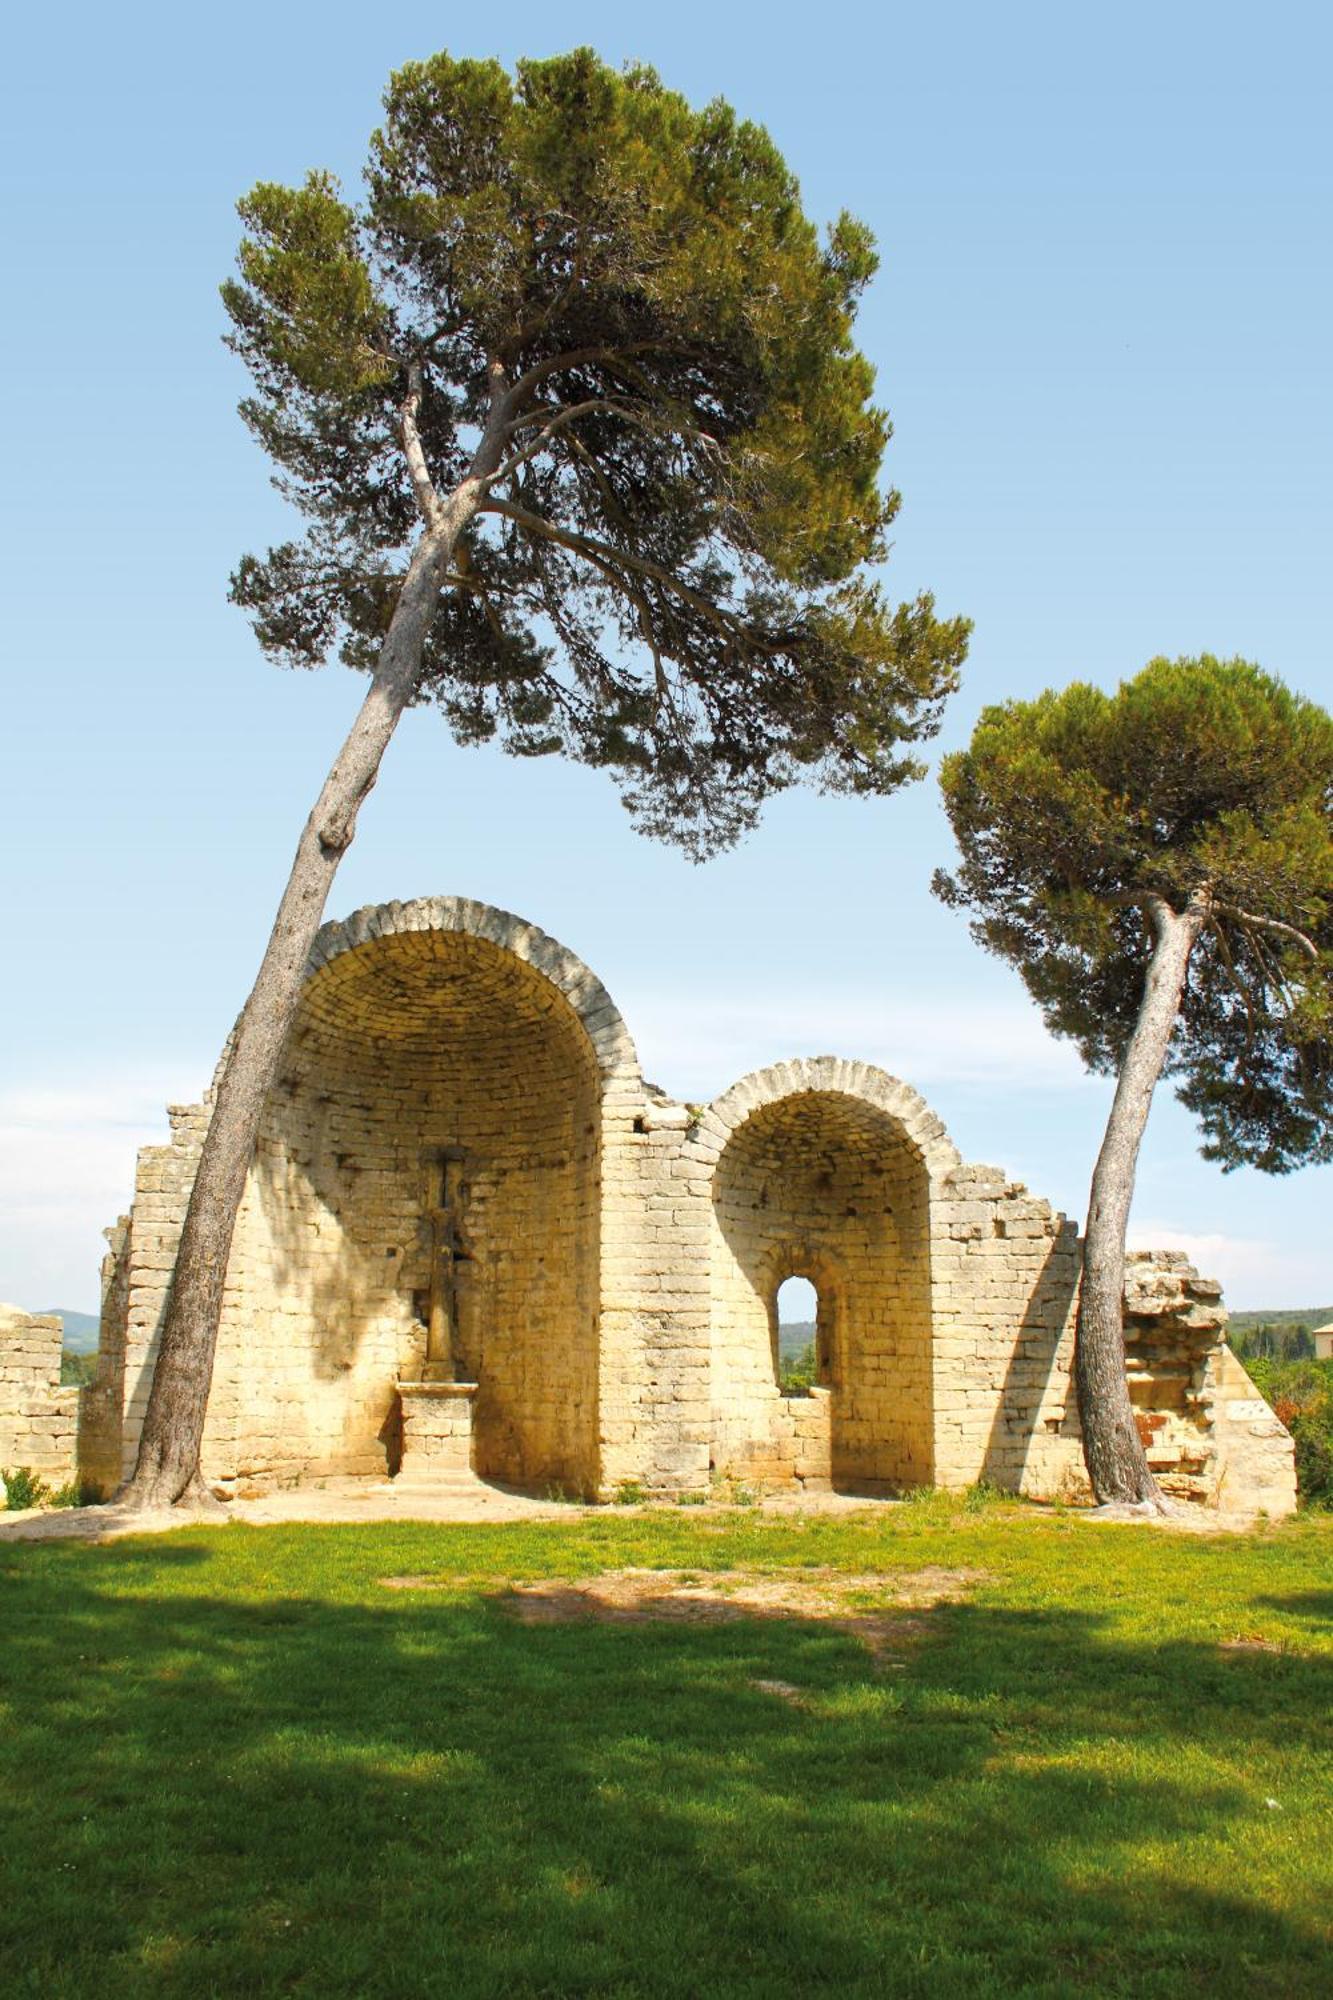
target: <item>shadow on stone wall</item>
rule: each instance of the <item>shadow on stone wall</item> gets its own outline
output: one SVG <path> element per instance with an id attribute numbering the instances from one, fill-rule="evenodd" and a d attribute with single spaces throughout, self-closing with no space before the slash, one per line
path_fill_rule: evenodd
<path id="1" fill-rule="evenodd" d="M 384 1279 L 347 1225 L 364 1168 L 355 1160 L 317 1142 L 297 1152 L 281 1131 L 281 1105 L 306 1093 L 306 1079 L 276 1091 L 264 1119 L 268 1128 L 251 1170 L 251 1186 L 264 1222 L 264 1242 L 272 1258 L 261 1287 L 246 1273 L 239 1303 L 241 1311 L 261 1315 L 298 1302 L 313 1373 L 318 1381 L 335 1382 L 349 1372 L 374 1321 L 384 1315 Z M 355 1095 L 345 1094 L 340 1107 L 345 1116 L 372 1109 L 369 1101 L 359 1106 Z M 312 1257 L 312 1234 L 319 1252 Z"/>
<path id="2" fill-rule="evenodd" d="M 1063 1236 L 1052 1243 L 1029 1295 L 1009 1356 L 983 1460 L 981 1478 L 1001 1489 L 1019 1491 L 1025 1470 L 1041 1437 L 1079 1441 L 1078 1419 L 1068 1398 L 1058 1415 L 1053 1408 L 1043 1415 L 1081 1275 L 1081 1260 Z"/>

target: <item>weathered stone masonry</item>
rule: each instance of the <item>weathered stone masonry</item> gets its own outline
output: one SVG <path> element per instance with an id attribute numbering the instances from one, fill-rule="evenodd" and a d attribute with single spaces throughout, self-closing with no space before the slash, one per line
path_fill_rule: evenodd
<path id="1" fill-rule="evenodd" d="M 75 1477 L 80 1389 L 61 1386 L 62 1328 L 59 1316 L 28 1314 L 13 1306 L 0 1305 L 0 1472 L 24 1467 L 52 1485 L 63 1486 Z"/>
<path id="2" fill-rule="evenodd" d="M 705 1492 L 713 1480 L 877 1492 L 982 1479 L 1039 1497 L 1086 1492 L 1068 1369 L 1080 1250 L 1075 1228 L 997 1170 L 962 1163 L 941 1124 L 911 1089 L 869 1065 L 831 1057 L 782 1063 L 742 1080 L 705 1109 L 673 1102 L 643 1080 L 627 1028 L 600 983 L 565 949 L 519 918 L 457 898 L 369 908 L 320 932 L 279 1084 L 272 1093 L 231 1256 L 205 1448 L 205 1474 L 224 1488 L 399 1471 L 404 1384 L 444 1373 L 475 1384 L 472 1453 L 476 1472 L 534 1489 L 611 1493 L 628 1481 L 658 1493 Z M 1135 1264 L 1127 1297 L 1133 1390 L 1150 1453 L 1166 1485 L 1203 1502 L 1287 1511 L 1294 1501 L 1290 1442 L 1225 1346 L 1217 1290 L 1170 1256 Z M 98 1395 L 87 1416 L 87 1469 L 134 1459 L 176 1243 L 210 1108 L 173 1108 L 171 1143 L 141 1153 L 133 1210 L 112 1235 Z M 776 1372 L 776 1289 L 793 1273 L 818 1288 L 820 1380 L 808 1395 L 783 1393 Z M 428 1366 L 426 1321 L 448 1326 L 449 1368 Z"/>

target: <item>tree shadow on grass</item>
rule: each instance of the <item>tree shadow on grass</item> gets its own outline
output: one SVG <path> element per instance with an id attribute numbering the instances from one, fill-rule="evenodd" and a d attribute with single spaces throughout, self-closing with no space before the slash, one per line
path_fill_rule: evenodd
<path id="1" fill-rule="evenodd" d="M 1253 1600 L 1257 1605 L 1278 1611 L 1286 1615 L 1310 1620 L 1323 1628 L 1333 1629 L 1333 1589 L 1328 1590 L 1300 1592 L 1286 1595 L 1269 1595 Z"/>
<path id="2" fill-rule="evenodd" d="M 1300 1657 L 1220 1659 L 1212 1645 L 1125 1645 L 1089 1614 L 941 1607 L 903 1672 L 881 1677 L 853 1637 L 811 1619 L 525 1627 L 478 1593 L 386 1593 L 384 1603 L 195 1593 L 181 1572 L 210 1552 L 176 1543 L 145 1550 L 57 1551 L 5 1575 L 0 1780 L 4 1793 L 0 1960 L 6 1994 L 526 1996 L 873 1995 L 1312 1993 L 1326 1990 L 1328 1936 L 1313 1893 L 1284 1912 L 1245 1888 L 1244 1854 L 1267 1832 L 1264 1761 L 1285 1751 L 1295 1727 L 1327 1730 L 1328 1664 Z M 1253 1762 L 1210 1762 L 1199 1753 L 1200 1715 L 1216 1736 L 1236 1728 Z M 798 1706 L 758 1681 L 799 1689 Z"/>

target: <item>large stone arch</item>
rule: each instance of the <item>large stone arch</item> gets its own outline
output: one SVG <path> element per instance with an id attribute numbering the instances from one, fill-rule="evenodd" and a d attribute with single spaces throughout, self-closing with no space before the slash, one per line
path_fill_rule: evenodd
<path id="1" fill-rule="evenodd" d="M 622 1017 L 604 986 L 578 957 L 537 926 L 509 912 L 466 897 L 428 897 L 368 906 L 322 927 L 314 941 L 306 971 L 307 988 L 323 969 L 348 952 L 356 952 L 376 940 L 422 933 L 452 934 L 488 942 L 530 967 L 564 997 L 587 1033 L 600 1074 L 607 1082 L 614 1076 L 639 1074 L 634 1044 Z"/>
<path id="2" fill-rule="evenodd" d="M 232 1377 L 224 1397 L 241 1455 L 266 1472 L 371 1471 L 395 1464 L 395 1381 L 420 1371 L 433 1244 L 426 1215 L 449 1171 L 463 1216 L 454 1323 L 457 1374 L 477 1382 L 474 1459 L 478 1473 L 529 1487 L 595 1488 L 599 1477 L 599 1369 L 602 1110 L 609 1080 L 638 1073 L 633 1044 L 605 989 L 571 953 L 521 919 L 465 899 L 427 899 L 364 910 L 319 932 L 277 1085 L 270 1096 L 231 1262 L 223 1339 Z"/>
<path id="3" fill-rule="evenodd" d="M 935 1469 L 930 1252 L 932 1203 L 960 1159 L 943 1126 L 913 1090 L 874 1066 L 827 1057 L 779 1064 L 743 1079 L 710 1107 L 699 1132 L 716 1156 L 712 1177 L 710 1280 L 712 1413 L 715 1465 L 724 1472 L 770 1480 L 786 1477 L 847 1487 L 896 1488 L 929 1482 Z M 775 1289 L 787 1275 L 809 1276 L 820 1294 L 821 1337 L 830 1357 L 827 1393 L 809 1410 L 779 1390 L 772 1362 Z M 815 1435 L 826 1424 L 826 1444 Z"/>

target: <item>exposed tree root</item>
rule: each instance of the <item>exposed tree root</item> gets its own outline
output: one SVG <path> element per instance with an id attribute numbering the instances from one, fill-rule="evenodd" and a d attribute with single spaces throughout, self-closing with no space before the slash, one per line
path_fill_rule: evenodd
<path id="1" fill-rule="evenodd" d="M 1137 1500 L 1110 1500 L 1096 1505 L 1088 1510 L 1089 1518 L 1107 1521 L 1181 1520 L 1187 1516 L 1192 1518 L 1197 1510 L 1154 1489 L 1153 1495 Z"/>
<path id="2" fill-rule="evenodd" d="M 176 1475 L 162 1467 L 140 1466 L 116 1493 L 110 1504 L 120 1510 L 146 1513 L 169 1509 L 183 1514 L 222 1517 L 227 1512 L 223 1504 L 206 1484 L 197 1467 L 182 1489 L 176 1490 Z"/>

